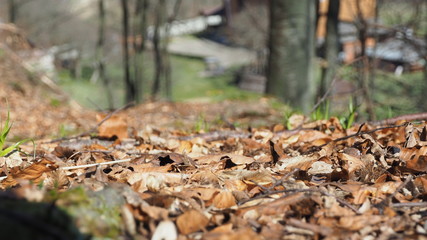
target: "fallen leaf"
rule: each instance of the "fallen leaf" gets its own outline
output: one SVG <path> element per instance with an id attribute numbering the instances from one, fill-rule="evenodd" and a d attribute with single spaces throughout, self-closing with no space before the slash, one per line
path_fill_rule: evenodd
<path id="1" fill-rule="evenodd" d="M 177 218 L 176 223 L 178 227 L 180 233 L 184 234 L 184 235 L 192 233 L 200 230 L 206 227 L 209 222 L 209 219 L 202 213 L 196 210 L 189 210 L 184 213 Z"/>
<path id="2" fill-rule="evenodd" d="M 122 116 L 117 115 L 113 115 L 110 117 L 101 124 L 98 128 L 98 136 L 105 138 L 112 138 L 115 136 L 119 139 L 123 139 L 128 138 L 128 126 L 126 118 Z M 105 119 L 107 115 L 105 114 L 97 114 L 96 117 L 98 123 L 99 123 Z"/>
<path id="3" fill-rule="evenodd" d="M 221 191 L 214 197 L 212 201 L 214 206 L 219 209 L 222 209 L 229 208 L 236 205 L 236 201 L 231 191 Z"/>

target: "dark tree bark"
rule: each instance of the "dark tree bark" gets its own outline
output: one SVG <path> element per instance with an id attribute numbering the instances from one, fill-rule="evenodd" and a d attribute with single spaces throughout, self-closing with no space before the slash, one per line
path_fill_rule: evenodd
<path id="1" fill-rule="evenodd" d="M 144 84 L 143 67 L 143 62 L 146 38 L 147 36 L 147 16 L 148 12 L 149 0 L 136 0 L 135 17 L 135 21 L 133 33 L 134 39 L 134 46 L 133 44 L 134 51 L 133 64 L 135 84 L 137 90 L 138 88 L 138 93 L 137 102 L 141 102 L 143 99 L 143 88 Z"/>
<path id="2" fill-rule="evenodd" d="M 104 0 L 98 0 L 99 25 L 98 30 L 98 38 L 96 48 L 97 70 L 100 78 L 105 88 L 108 105 L 109 108 L 112 109 L 114 108 L 114 104 L 112 91 L 110 82 L 105 73 L 104 50 L 104 46 L 105 40 L 104 42 L 105 34 L 105 5 Z"/>
<path id="3" fill-rule="evenodd" d="M 157 97 L 160 91 L 160 86 L 162 77 L 162 73 L 164 73 L 164 64 L 162 56 L 161 45 L 160 47 L 161 41 L 161 34 L 160 29 L 162 25 L 166 22 L 165 0 L 159 0 L 156 7 L 155 25 L 153 37 L 153 45 L 155 64 L 155 72 L 153 85 L 152 90 L 152 97 L 155 98 Z"/>
<path id="4" fill-rule="evenodd" d="M 9 22 L 14 23 L 16 23 L 17 9 L 17 7 L 16 0 L 8 0 L 8 6 Z"/>
<path id="5" fill-rule="evenodd" d="M 328 88 L 333 87 L 331 86 L 336 70 L 338 61 L 339 43 L 339 37 L 338 26 L 339 22 L 338 15 L 339 17 L 340 0 L 329 0 L 328 10 L 327 14 L 326 33 L 326 37 L 324 45 L 325 58 L 326 62 L 322 67 L 321 83 L 319 87 L 319 92 L 318 97 L 321 97 L 326 94 Z"/>
<path id="6" fill-rule="evenodd" d="M 124 76 L 125 88 L 126 92 L 125 93 L 125 99 L 126 103 L 136 101 L 137 97 L 137 90 L 133 80 L 131 79 L 130 70 L 129 43 L 128 45 L 129 29 L 129 11 L 127 3 L 127 0 L 121 0 L 122 16 L 122 23 L 123 27 L 122 32 L 122 40 L 123 62 Z"/>
<path id="7" fill-rule="evenodd" d="M 269 65 L 267 80 L 267 93 L 278 97 L 294 107 L 299 108 L 306 112 L 309 111 L 314 99 L 313 65 L 315 40 L 314 41 L 315 23 L 315 18 L 316 14 L 315 10 L 316 2 L 311 0 L 302 0 L 298 1 L 288 0 L 271 0 L 270 21 L 269 50 L 270 48 Z"/>
<path id="8" fill-rule="evenodd" d="M 172 81 L 171 77 L 172 71 L 169 54 L 167 51 L 168 45 L 169 44 L 170 30 L 171 23 L 175 20 L 179 11 L 182 1 L 183 0 L 176 0 L 174 6 L 172 14 L 168 17 L 167 22 L 168 23 L 166 27 L 165 34 L 165 40 L 162 47 L 162 55 L 164 59 L 165 75 L 165 80 L 166 96 L 169 101 L 172 101 L 173 98 L 172 93 Z"/>
<path id="9" fill-rule="evenodd" d="M 370 63 L 368 56 L 366 54 L 366 42 L 368 35 L 368 24 L 366 20 L 363 15 L 360 1 L 356 1 L 357 18 L 355 23 L 358 31 L 358 36 L 361 48 L 360 47 L 361 54 L 360 56 L 361 60 L 358 64 L 359 78 L 359 86 L 362 91 L 363 97 L 363 101 L 365 104 L 368 115 L 369 120 L 375 120 L 375 116 L 374 107 L 370 86 L 371 86 L 370 81 L 370 71 L 369 67 Z"/>

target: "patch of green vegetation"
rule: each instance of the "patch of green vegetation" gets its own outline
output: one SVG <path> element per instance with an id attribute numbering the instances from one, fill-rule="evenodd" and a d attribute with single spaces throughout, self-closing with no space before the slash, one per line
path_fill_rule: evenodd
<path id="1" fill-rule="evenodd" d="M 340 122 L 341 126 L 345 129 L 349 129 L 353 124 L 354 123 L 357 112 L 358 107 L 356 105 L 355 107 L 351 98 L 350 99 L 348 106 L 348 112 L 346 116 L 339 117 Z"/>
<path id="2" fill-rule="evenodd" d="M 172 98 L 175 101 L 185 101 L 195 99 L 209 101 L 222 101 L 227 99 L 238 100 L 252 100 L 260 97 L 260 94 L 244 91 L 232 84 L 234 77 L 234 73 L 236 69 L 229 69 L 222 75 L 210 77 L 201 76 L 205 68 L 203 59 L 171 55 L 170 58 L 171 62 Z M 73 79 L 67 71 L 62 71 L 59 75 L 59 84 L 78 101 L 81 105 L 91 108 L 107 108 L 107 96 L 105 88 L 99 79 L 96 83 L 89 82 L 90 77 L 93 72 L 86 67 L 81 79 Z M 106 67 L 108 79 L 112 80 L 112 86 L 115 106 L 122 106 L 124 97 L 124 89 L 122 79 L 122 66 L 118 63 L 112 63 Z M 150 95 L 154 73 L 154 62 L 151 54 L 147 52 L 144 56 L 143 69 L 143 81 L 140 87 L 144 98 Z"/>
<path id="3" fill-rule="evenodd" d="M 50 105 L 53 107 L 59 107 L 61 105 L 61 101 L 60 100 L 55 98 L 51 98 L 50 101 Z"/>
<path id="4" fill-rule="evenodd" d="M 27 139 L 15 142 L 15 143 L 8 147 L 4 148 L 8 136 L 11 129 L 12 125 L 10 122 L 10 112 L 8 111 L 6 120 L 0 131 L 0 157 L 3 157 L 7 155 L 13 151 L 18 149 L 21 144 L 26 142 L 30 140 L 28 139 Z"/>
<path id="5" fill-rule="evenodd" d="M 89 108 L 96 109 L 104 109 L 108 108 L 108 101 L 106 92 L 105 88 L 99 80 L 95 83 L 91 82 L 89 78 L 74 79 L 70 75 L 68 71 L 61 71 L 59 74 L 59 83 L 65 91 L 69 93 L 74 99 L 82 105 Z M 114 105 L 119 107 L 123 103 L 118 99 L 122 99 L 123 93 L 122 87 L 117 87 L 113 85 L 113 94 L 117 100 Z"/>
<path id="6" fill-rule="evenodd" d="M 320 120 L 329 119 L 330 117 L 330 101 L 326 101 L 320 104 L 319 105 L 313 112 L 311 115 L 311 119 L 315 121 Z"/>
<path id="7" fill-rule="evenodd" d="M 410 73 L 406 73 L 399 77 L 398 77 L 391 73 L 379 72 L 375 80 L 375 86 L 373 94 L 376 106 L 375 110 L 378 119 L 388 118 L 387 117 L 417 112 L 421 112 L 426 110 L 427 106 L 424 100 L 427 87 L 427 85 L 424 81 L 422 72 Z"/>

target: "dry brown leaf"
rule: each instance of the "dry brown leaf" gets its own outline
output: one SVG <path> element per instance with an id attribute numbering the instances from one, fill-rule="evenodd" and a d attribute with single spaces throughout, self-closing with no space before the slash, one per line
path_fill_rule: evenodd
<path id="1" fill-rule="evenodd" d="M 236 201 L 231 191 L 224 190 L 220 192 L 213 198 L 212 202 L 215 207 L 219 209 L 222 209 L 229 208 L 236 205 Z"/>
<path id="2" fill-rule="evenodd" d="M 296 168 L 300 168 L 302 170 L 308 170 L 311 166 L 312 163 L 316 161 L 318 157 L 314 155 L 309 156 L 305 156 L 301 155 L 301 156 L 292 157 L 290 158 L 280 159 L 279 162 L 280 166 L 277 167 L 278 170 L 291 170 Z"/>
<path id="3" fill-rule="evenodd" d="M 11 170 L 10 174 L 1 182 L 2 188 L 10 187 L 15 185 L 18 184 L 18 180 L 20 179 L 31 180 L 37 183 L 41 180 L 40 178 L 42 177 L 43 173 L 48 172 L 49 172 L 56 169 L 57 167 L 54 163 L 48 160 L 44 159 L 42 159 L 26 168 L 21 170 L 16 168 Z"/>
<path id="4" fill-rule="evenodd" d="M 360 171 L 366 167 L 365 163 L 358 157 L 353 156 L 345 153 L 340 153 L 339 152 L 338 157 L 341 161 L 344 161 L 344 167 L 347 171 L 349 175 L 349 179 L 351 180 L 355 180 L 360 178 Z"/>
<path id="5" fill-rule="evenodd" d="M 101 124 L 102 125 L 98 127 L 98 135 L 101 137 L 107 138 L 111 138 L 115 136 L 119 139 L 123 139 L 128 138 L 128 126 L 126 117 L 121 116 L 117 115 L 112 115 L 112 116 Z M 108 115 L 104 114 L 97 114 L 96 117 L 98 123 L 104 119 Z"/>
<path id="6" fill-rule="evenodd" d="M 405 162 L 406 162 L 406 168 L 413 171 L 418 172 L 426 172 L 427 170 L 427 146 L 424 146 L 419 149 L 415 148 L 406 148 L 402 149 L 400 156 L 401 159 Z"/>
<path id="7" fill-rule="evenodd" d="M 354 216 L 350 216 L 342 217 L 339 219 L 338 226 L 345 229 L 353 231 L 357 231 L 360 230 L 365 227 L 375 225 L 381 222 L 386 220 L 386 216 L 382 216 L 374 215 L 369 214 L 369 215 Z"/>
<path id="8" fill-rule="evenodd" d="M 164 220 L 168 218 L 168 210 L 164 208 L 155 206 L 145 205 L 144 204 L 140 206 L 140 210 L 141 209 L 143 213 L 147 214 L 149 217 L 150 218 L 157 220 Z"/>
<path id="9" fill-rule="evenodd" d="M 201 230 L 205 228 L 209 222 L 209 219 L 202 213 L 196 210 L 189 210 L 181 215 L 177 218 L 176 223 L 180 233 L 185 235 L 188 234 Z"/>

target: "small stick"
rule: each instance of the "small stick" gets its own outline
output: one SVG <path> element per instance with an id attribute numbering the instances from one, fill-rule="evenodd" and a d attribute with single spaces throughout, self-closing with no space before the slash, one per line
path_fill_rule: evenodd
<path id="1" fill-rule="evenodd" d="M 293 226 L 311 231 L 317 233 L 318 233 L 324 236 L 328 235 L 332 233 L 332 229 L 328 227 L 324 226 L 321 226 L 305 222 L 303 222 L 299 220 L 294 218 L 289 218 L 291 219 L 287 219 L 286 222 Z"/>
<path id="2" fill-rule="evenodd" d="M 427 207 L 427 202 L 406 202 L 404 203 L 392 203 L 391 206 L 395 208 L 410 207 Z"/>
<path id="3" fill-rule="evenodd" d="M 99 163 L 88 164 L 75 166 L 64 167 L 60 167 L 59 169 L 64 170 L 70 170 L 84 168 L 97 166 L 113 164 L 118 163 L 128 162 L 134 160 L 129 158 L 130 159 L 126 159 L 111 161 Z"/>

